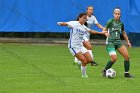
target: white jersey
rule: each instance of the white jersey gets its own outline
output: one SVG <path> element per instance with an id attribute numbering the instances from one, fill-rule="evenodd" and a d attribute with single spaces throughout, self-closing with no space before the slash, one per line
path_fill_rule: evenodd
<path id="1" fill-rule="evenodd" d="M 90 28 L 94 25 L 92 24 L 98 24 L 98 22 L 95 16 L 91 15 L 90 18 L 88 15 L 87 17 L 87 21 L 86 21 L 88 25 L 88 28 Z"/>
<path id="2" fill-rule="evenodd" d="M 83 38 L 83 35 L 90 31 L 91 30 L 84 25 L 82 25 L 78 22 L 80 21 L 71 21 L 66 23 L 69 25 L 70 28 L 71 26 L 70 37 L 68 44 L 68 47 L 71 48 L 78 48 L 83 46 L 82 42 Z"/>
<path id="3" fill-rule="evenodd" d="M 95 16 L 91 15 L 89 18 L 87 15 L 87 22 L 86 20 L 88 28 L 91 28 L 94 24 L 98 24 L 98 22 Z M 83 36 L 83 41 L 89 41 L 90 37 L 90 33 L 89 32 Z"/>

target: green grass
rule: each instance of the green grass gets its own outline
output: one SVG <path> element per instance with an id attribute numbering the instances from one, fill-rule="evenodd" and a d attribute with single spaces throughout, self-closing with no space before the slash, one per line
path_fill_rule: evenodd
<path id="1" fill-rule="evenodd" d="M 129 53 L 131 57 L 131 70 L 130 72 L 135 75 L 135 79 L 130 79 L 124 78 L 123 57 L 118 54 L 118 59 L 114 66 L 113 67 L 116 71 L 117 72 L 117 76 L 113 79 L 103 78 L 101 72 L 109 58 L 108 54 L 107 54 L 104 46 L 94 46 L 93 52 L 94 51 L 95 60 L 98 61 L 99 65 L 98 67 L 92 67 L 88 64 L 87 73 L 89 77 L 90 78 L 81 78 L 81 73 L 77 66 L 72 64 L 74 59 L 70 53 L 67 47 L 68 46 L 48 45 L 41 45 L 21 44 L 0 44 L 0 93 L 139 93 L 140 87 L 140 67 L 139 62 L 140 48 L 133 48 L 129 49 Z"/>

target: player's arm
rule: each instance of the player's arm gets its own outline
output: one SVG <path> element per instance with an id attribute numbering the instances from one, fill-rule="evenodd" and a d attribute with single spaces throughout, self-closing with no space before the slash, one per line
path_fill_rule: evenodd
<path id="1" fill-rule="evenodd" d="M 56 23 L 60 26 L 67 26 L 69 25 L 65 22 L 58 22 Z"/>
<path id="2" fill-rule="evenodd" d="M 102 24 L 97 23 L 96 26 L 102 30 L 105 28 L 101 25 Z"/>
<path id="3" fill-rule="evenodd" d="M 131 47 L 131 44 L 125 31 L 122 31 L 122 34 L 127 43 L 129 48 Z"/>
<path id="4" fill-rule="evenodd" d="M 107 33 L 105 33 L 106 37 L 109 37 L 110 35 L 108 31 L 108 29 L 111 25 L 112 20 L 111 19 L 109 20 L 108 21 L 105 27 L 104 27 L 102 31 L 105 32 Z"/>
<path id="5" fill-rule="evenodd" d="M 103 32 L 105 32 L 105 36 L 108 37 L 111 35 L 108 33 L 108 29 L 104 27 L 102 31 Z"/>
<path id="6" fill-rule="evenodd" d="M 60 26 L 67 26 L 71 28 L 72 28 L 72 26 L 66 22 L 58 22 L 57 24 Z"/>
<path id="7" fill-rule="evenodd" d="M 100 34 L 108 36 L 107 32 L 104 31 L 100 32 L 94 30 L 90 30 L 88 31 L 92 34 Z"/>

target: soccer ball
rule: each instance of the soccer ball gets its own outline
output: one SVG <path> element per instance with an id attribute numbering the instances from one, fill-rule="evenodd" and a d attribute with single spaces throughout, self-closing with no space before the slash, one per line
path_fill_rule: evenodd
<path id="1" fill-rule="evenodd" d="M 111 69 L 106 70 L 106 77 L 109 78 L 114 78 L 116 75 L 116 71 L 114 69 L 110 68 Z"/>

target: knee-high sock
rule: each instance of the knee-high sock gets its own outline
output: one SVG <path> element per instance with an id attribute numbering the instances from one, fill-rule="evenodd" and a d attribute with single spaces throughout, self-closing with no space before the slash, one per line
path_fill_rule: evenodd
<path id="1" fill-rule="evenodd" d="M 130 61 L 128 61 L 124 60 L 124 68 L 126 73 L 129 73 L 130 63 Z"/>
<path id="2" fill-rule="evenodd" d="M 106 65 L 105 70 L 109 69 L 110 68 L 111 68 L 114 63 L 110 60 L 109 60 Z"/>
<path id="3" fill-rule="evenodd" d="M 83 76 L 86 75 L 86 66 L 81 66 L 81 72 Z"/>

